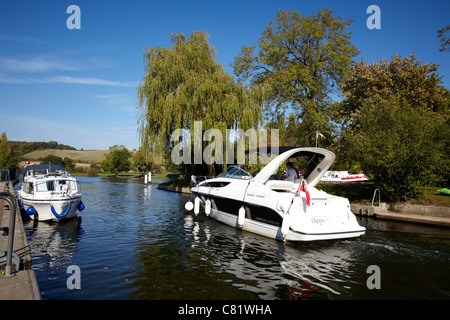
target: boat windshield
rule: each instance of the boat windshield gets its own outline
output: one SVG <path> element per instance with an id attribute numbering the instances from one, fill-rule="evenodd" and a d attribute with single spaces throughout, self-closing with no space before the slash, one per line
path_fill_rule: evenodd
<path id="1" fill-rule="evenodd" d="M 236 166 L 232 166 L 230 167 L 229 167 L 223 172 L 219 175 L 219 177 L 223 177 L 241 179 L 250 179 L 254 177 L 249 173 L 240 167 Z"/>
<path id="2" fill-rule="evenodd" d="M 44 175 L 48 174 L 48 170 L 44 169 L 40 169 L 36 170 L 32 170 L 28 171 L 28 175 Z"/>
<path id="3" fill-rule="evenodd" d="M 46 179 L 46 180 L 39 181 L 39 180 L 35 182 L 36 191 L 39 192 L 53 192 L 72 193 L 77 192 L 78 188 L 78 184 L 76 182 L 69 180 L 60 180 L 62 179 L 50 180 Z M 32 188 L 33 184 L 31 183 L 25 186 L 28 188 L 30 184 Z M 31 193 L 31 191 L 26 191 L 27 193 Z"/>

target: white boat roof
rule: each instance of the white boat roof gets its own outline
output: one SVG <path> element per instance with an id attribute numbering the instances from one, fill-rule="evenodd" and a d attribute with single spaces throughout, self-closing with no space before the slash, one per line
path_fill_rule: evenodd
<path id="1" fill-rule="evenodd" d="M 49 164 L 42 164 L 40 165 L 30 165 L 25 167 L 23 173 L 23 179 L 30 182 L 37 180 L 49 179 L 72 180 L 77 180 L 69 174 L 61 165 Z M 58 171 L 62 173 L 54 173 Z M 42 174 L 42 171 L 47 172 Z"/>
<path id="2" fill-rule="evenodd" d="M 64 167 L 60 165 L 54 164 L 41 164 L 37 165 L 29 165 L 24 167 L 23 174 L 24 178 L 26 176 L 28 171 L 35 171 L 42 170 L 46 170 L 49 172 L 58 170 L 65 171 Z"/>
<path id="3" fill-rule="evenodd" d="M 260 171 L 254 178 L 254 180 L 264 184 L 266 183 L 271 176 L 277 171 L 279 166 L 288 159 L 293 156 L 297 153 L 304 154 L 313 153 L 322 155 L 325 157 L 320 162 L 313 170 L 306 179 L 308 186 L 315 186 L 326 172 L 332 164 L 335 158 L 335 154 L 332 152 L 326 149 L 310 147 L 311 148 L 293 148 L 286 151 L 279 155 L 275 158 Z"/>

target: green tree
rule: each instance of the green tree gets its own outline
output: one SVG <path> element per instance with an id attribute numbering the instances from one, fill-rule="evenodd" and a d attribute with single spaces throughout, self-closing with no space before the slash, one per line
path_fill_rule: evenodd
<path id="1" fill-rule="evenodd" d="M 130 169 L 131 165 L 130 157 L 132 156 L 132 152 L 129 151 L 125 146 L 121 145 L 114 145 L 109 148 L 110 152 L 107 155 L 107 161 L 109 161 L 110 166 L 106 168 L 108 168 L 110 172 L 114 172 L 117 178 L 119 172 L 127 171 Z M 102 169 L 104 164 L 102 160 Z"/>
<path id="2" fill-rule="evenodd" d="M 215 51 L 208 41 L 208 34 L 204 32 L 193 32 L 188 38 L 182 33 L 171 35 L 172 45 L 170 49 L 163 47 L 147 48 L 144 53 L 145 68 L 146 74 L 143 81 L 138 87 L 139 107 L 141 111 L 139 122 L 139 133 L 142 146 L 147 152 L 161 154 L 168 151 L 172 146 L 170 139 L 172 132 L 176 129 L 185 129 L 191 131 L 191 139 L 193 139 L 194 121 L 202 121 L 202 131 L 214 128 L 220 130 L 225 138 L 226 129 L 239 127 L 244 130 L 259 125 L 261 118 L 261 110 L 262 92 L 258 87 L 247 87 L 235 81 L 232 75 L 225 72 L 224 67 L 217 62 L 215 55 Z M 210 174 L 214 172 L 214 166 L 209 166 Z"/>
<path id="3" fill-rule="evenodd" d="M 314 145 L 316 128 L 323 132 L 330 131 L 330 117 L 329 104 L 331 100 L 330 94 L 338 89 L 338 85 L 348 77 L 352 60 L 359 52 L 350 42 L 350 36 L 346 30 L 352 21 L 333 16 L 331 10 L 327 9 L 319 11 L 317 15 L 306 16 L 296 11 L 286 11 L 280 10 L 264 31 L 258 42 L 259 50 L 254 45 L 242 48 L 242 52 L 236 57 L 233 65 L 235 74 L 254 85 L 263 85 L 266 90 L 269 109 L 266 114 L 278 117 L 280 113 L 290 107 L 295 116 L 296 126 L 297 140 L 305 145 Z"/>
<path id="4" fill-rule="evenodd" d="M 141 151 L 141 147 L 140 150 L 136 151 L 133 155 L 132 157 L 133 161 L 133 165 L 135 169 L 139 172 L 144 173 L 148 171 L 152 170 L 153 164 L 153 162 L 150 156 L 146 156 L 145 152 Z"/>
<path id="5" fill-rule="evenodd" d="M 71 171 L 75 170 L 75 162 L 73 159 L 66 157 L 64 159 L 58 156 L 52 155 L 50 154 L 41 159 L 41 163 L 44 164 L 49 164 L 49 163 L 63 166 L 67 171 Z"/>
<path id="6" fill-rule="evenodd" d="M 76 166 L 75 160 L 74 160 L 70 158 L 66 157 L 63 159 L 64 167 L 67 171 L 74 171 Z"/>
<path id="7" fill-rule="evenodd" d="M 101 169 L 105 172 L 113 172 L 113 169 L 110 161 L 105 159 L 105 160 L 102 161 L 100 165 Z"/>
<path id="8" fill-rule="evenodd" d="M 44 164 L 54 164 L 64 166 L 64 161 L 61 157 L 49 154 L 41 159 L 41 163 Z"/>
<path id="9" fill-rule="evenodd" d="M 17 155 L 12 149 L 7 139 L 6 132 L 3 132 L 0 137 L 0 168 L 17 168 L 17 165 L 19 161 L 19 159 Z"/>
<path id="10" fill-rule="evenodd" d="M 448 35 L 448 33 L 450 30 L 450 25 L 447 26 L 439 30 L 438 31 L 438 36 L 440 43 L 441 47 L 438 51 L 445 52 L 443 51 L 448 52 L 450 51 L 450 39 Z"/>
<path id="11" fill-rule="evenodd" d="M 354 65 L 352 77 L 347 80 L 343 86 L 346 98 L 339 106 L 339 111 L 347 129 L 341 141 L 341 149 L 347 158 L 360 163 L 362 169 L 373 176 L 373 181 L 382 189 L 385 199 L 393 201 L 405 200 L 418 194 L 424 185 L 435 185 L 449 179 L 449 137 L 450 132 L 449 119 L 450 91 L 441 85 L 441 77 L 437 74 L 438 66 L 430 63 L 422 64 L 413 54 L 405 58 L 395 55 L 390 62 L 381 59 L 379 63 L 367 64 L 363 61 Z"/>

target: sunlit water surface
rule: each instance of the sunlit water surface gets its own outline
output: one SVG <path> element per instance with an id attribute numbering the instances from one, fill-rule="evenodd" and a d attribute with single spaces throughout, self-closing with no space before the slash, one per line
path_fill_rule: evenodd
<path id="1" fill-rule="evenodd" d="M 43 299 L 305 299 L 450 299 L 450 229 L 371 219 L 359 219 L 360 223 L 368 229 L 362 238 L 310 243 L 284 243 L 235 229 L 208 218 L 187 214 L 183 206 L 190 196 L 156 189 L 156 185 L 146 186 L 138 179 L 120 179 L 96 177 L 77 177 L 82 186 L 83 198 L 86 208 L 81 214 L 82 222 L 73 221 L 57 224 L 25 222 L 26 234 L 32 251 L 33 263 L 32 267 L 36 274 Z M 366 282 L 372 274 L 367 272 L 370 265 L 379 266 L 381 289 L 369 289 Z M 67 282 L 72 273 L 67 270 L 70 265 L 79 266 L 81 289 L 68 289 Z"/>

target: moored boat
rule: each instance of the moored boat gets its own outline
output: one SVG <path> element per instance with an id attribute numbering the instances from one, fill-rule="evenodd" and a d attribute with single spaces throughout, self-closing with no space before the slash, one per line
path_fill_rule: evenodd
<path id="1" fill-rule="evenodd" d="M 350 175 L 348 171 L 327 171 L 321 179 L 321 181 L 334 182 L 348 182 L 369 181 L 369 180 L 365 174 L 361 171 L 357 174 L 351 174 Z"/>
<path id="2" fill-rule="evenodd" d="M 82 196 L 79 183 L 60 165 L 44 164 L 39 165 L 29 165 L 24 168 L 22 186 L 17 192 L 18 197 L 21 205 L 31 219 L 41 221 L 58 221 L 62 219 L 69 219 L 77 217 L 77 210 L 82 211 L 85 207 L 81 200 Z"/>
<path id="3" fill-rule="evenodd" d="M 204 213 L 212 218 L 231 226 L 272 238 L 287 241 L 308 241 L 325 240 L 357 237 L 365 234 L 365 228 L 360 226 L 350 209 L 350 204 L 348 199 L 328 194 L 315 188 L 316 185 L 333 162 L 336 155 L 330 151 L 319 148 L 280 148 L 283 153 L 276 157 L 255 175 L 251 174 L 243 168 L 238 166 L 233 166 L 215 178 L 205 180 L 195 185 L 190 191 L 195 195 L 194 203 L 187 204 L 185 209 L 193 209 L 197 215 L 201 204 L 204 208 Z M 299 158 L 311 167 L 307 176 L 302 177 L 294 182 L 280 179 L 276 174 L 283 163 L 291 158 Z"/>

